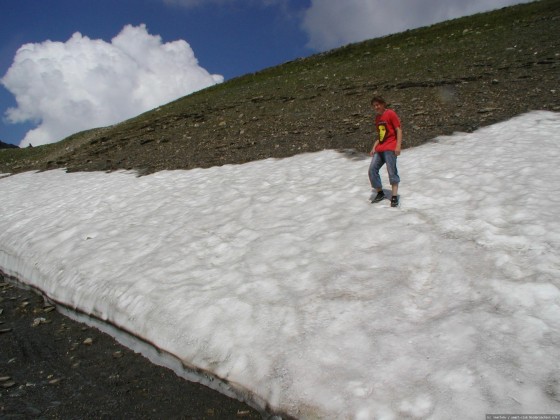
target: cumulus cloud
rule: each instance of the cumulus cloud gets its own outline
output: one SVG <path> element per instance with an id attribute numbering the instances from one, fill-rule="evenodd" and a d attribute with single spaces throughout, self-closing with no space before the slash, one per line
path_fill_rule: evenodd
<path id="1" fill-rule="evenodd" d="M 311 0 L 311 6 L 306 10 L 302 24 L 302 28 L 307 32 L 309 39 L 308 47 L 321 51 L 347 44 L 419 27 L 454 18 L 525 2 L 531 0 L 449 0 L 444 2 L 436 0 Z"/>
<path id="2" fill-rule="evenodd" d="M 189 44 L 183 40 L 163 43 L 161 37 L 149 34 L 145 25 L 135 26 L 127 25 L 110 43 L 100 40 L 93 40 L 77 32 L 65 43 L 48 41 L 23 45 L 17 52 L 12 65 L 0 82 L 16 97 L 17 107 L 8 109 L 6 113 L 7 121 L 17 123 L 32 121 L 40 125 L 27 133 L 20 146 L 37 145 L 55 142 L 75 132 L 94 127 L 110 125 L 131 117 L 195 91 L 223 81 L 223 76 L 210 74 L 200 66 Z"/>

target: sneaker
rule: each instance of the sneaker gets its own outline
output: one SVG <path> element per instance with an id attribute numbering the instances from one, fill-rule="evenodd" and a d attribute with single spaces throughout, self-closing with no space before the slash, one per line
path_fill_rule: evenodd
<path id="1" fill-rule="evenodd" d="M 391 199 L 391 207 L 398 207 L 399 203 L 399 199 L 398 196 L 392 196 Z"/>
<path id="2" fill-rule="evenodd" d="M 373 192 L 371 197 L 371 199 L 370 197 L 372 203 L 376 203 L 382 201 L 385 197 L 384 193 L 383 191 L 379 191 L 375 196 Z"/>

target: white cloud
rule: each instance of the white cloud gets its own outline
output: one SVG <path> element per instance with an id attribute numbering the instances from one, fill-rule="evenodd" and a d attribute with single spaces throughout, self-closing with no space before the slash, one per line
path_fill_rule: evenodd
<path id="1" fill-rule="evenodd" d="M 80 130 L 113 124 L 195 91 L 223 81 L 223 76 L 210 74 L 200 66 L 189 44 L 183 40 L 163 43 L 160 36 L 150 35 L 144 24 L 136 27 L 128 25 L 109 43 L 102 40 L 93 40 L 77 32 L 65 43 L 48 41 L 41 43 L 23 45 L 17 52 L 12 65 L 0 82 L 15 95 L 18 106 L 7 111 L 6 115 L 9 122 L 16 123 L 31 121 L 39 123 L 38 127 L 28 132 L 20 145 L 52 143 Z"/>
<path id="2" fill-rule="evenodd" d="M 326 0 L 311 0 L 311 7 L 305 12 L 302 27 L 309 37 L 308 47 L 321 51 L 347 44 L 419 27 L 454 18 L 525 2 L 531 0 L 450 0 L 443 2 L 439 0 Z"/>

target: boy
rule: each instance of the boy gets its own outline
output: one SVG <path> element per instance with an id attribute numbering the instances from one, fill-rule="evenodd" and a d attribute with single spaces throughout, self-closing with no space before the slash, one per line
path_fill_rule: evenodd
<path id="1" fill-rule="evenodd" d="M 386 102 L 381 96 L 376 96 L 371 100 L 371 105 L 376 114 L 375 119 L 375 124 L 378 135 L 370 154 L 373 157 L 370 165 L 368 174 L 373 191 L 371 199 L 372 203 L 380 202 L 385 198 L 379 173 L 381 167 L 386 163 L 390 183 L 392 187 L 391 207 L 399 206 L 398 187 L 400 180 L 397 168 L 397 157 L 401 154 L 402 133 L 400 121 L 396 113 L 392 110 L 386 108 Z"/>

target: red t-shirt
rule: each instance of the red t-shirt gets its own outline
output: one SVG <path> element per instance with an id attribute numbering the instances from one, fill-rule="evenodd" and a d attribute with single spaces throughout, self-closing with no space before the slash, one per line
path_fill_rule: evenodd
<path id="1" fill-rule="evenodd" d="M 396 129 L 401 126 L 400 121 L 396 113 L 392 109 L 387 109 L 380 115 L 376 115 L 375 120 L 375 125 L 378 131 L 379 144 L 377 146 L 375 150 L 377 152 L 388 151 L 396 149 L 397 142 Z"/>

